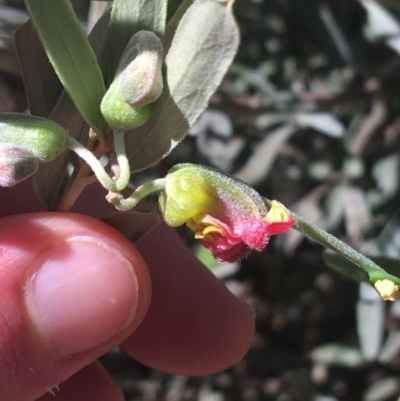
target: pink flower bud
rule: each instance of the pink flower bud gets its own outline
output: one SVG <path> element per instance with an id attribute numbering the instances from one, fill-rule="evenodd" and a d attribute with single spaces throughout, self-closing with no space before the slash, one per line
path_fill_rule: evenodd
<path id="1" fill-rule="evenodd" d="M 201 241 L 204 246 L 212 251 L 216 259 L 223 262 L 231 262 L 241 259 L 252 249 L 260 251 L 264 249 L 268 242 L 271 235 L 282 233 L 294 225 L 294 220 L 284 206 L 278 202 L 274 201 L 272 207 L 268 210 L 262 197 L 254 190 L 235 178 L 227 176 L 209 167 L 190 164 L 181 164 L 172 168 L 166 178 L 166 185 L 160 196 L 159 202 L 162 215 L 167 224 L 174 227 L 185 224 L 195 233 L 195 237 Z"/>
<path id="2" fill-rule="evenodd" d="M 0 144 L 0 186 L 5 187 L 10 187 L 17 184 L 36 172 L 40 160 L 33 156 L 32 153 L 27 150 L 11 144 Z"/>

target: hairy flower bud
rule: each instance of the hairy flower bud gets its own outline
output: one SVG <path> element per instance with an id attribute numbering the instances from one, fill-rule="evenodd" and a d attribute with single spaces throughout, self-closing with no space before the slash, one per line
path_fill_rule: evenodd
<path id="1" fill-rule="evenodd" d="M 138 31 L 130 40 L 122 56 L 114 79 L 103 99 L 101 105 L 101 110 L 104 117 L 111 127 L 126 130 L 138 127 L 146 122 L 149 116 L 149 110 L 147 105 L 155 101 L 161 94 L 163 89 L 162 70 L 162 61 L 163 55 L 162 44 L 160 40 L 153 32 L 147 31 Z"/>
<path id="2" fill-rule="evenodd" d="M 160 195 L 159 204 L 162 215 L 167 224 L 174 227 L 185 224 L 194 231 L 195 237 L 201 241 L 204 246 L 212 251 L 216 259 L 225 262 L 230 262 L 241 259 L 252 249 L 261 251 L 266 246 L 271 235 L 282 233 L 294 225 L 294 220 L 284 206 L 278 202 L 274 201 L 272 207 L 268 210 L 261 196 L 254 190 L 235 178 L 227 176 L 209 167 L 190 164 L 181 164 L 172 168 L 166 177 L 166 184 Z"/>
<path id="3" fill-rule="evenodd" d="M 35 173 L 39 164 L 39 159 L 35 157 L 27 150 L 13 145 L 0 143 L 0 186 L 5 187 L 10 187 L 17 184 Z"/>
<path id="4" fill-rule="evenodd" d="M 49 162 L 65 149 L 65 139 L 67 134 L 64 128 L 52 121 L 44 118 L 29 115 L 14 113 L 2 113 L 0 116 L 0 144 L 9 144 L 26 151 L 42 162 Z"/>
<path id="5" fill-rule="evenodd" d="M 103 98 L 101 105 L 101 111 L 108 124 L 113 128 L 121 129 L 125 131 L 141 126 L 148 120 L 150 113 L 148 106 L 138 107 L 133 107 L 122 98 L 119 86 L 113 83 Z"/>
<path id="6" fill-rule="evenodd" d="M 139 107 L 154 102 L 161 94 L 163 90 L 162 65 L 163 57 L 163 48 L 162 43 L 158 36 L 152 32 L 143 30 L 136 33 L 129 42 L 121 60 L 121 67 L 123 67 L 120 80 L 121 86 L 121 95 L 131 106 Z M 135 58 L 132 61 L 132 54 L 136 54 Z"/>

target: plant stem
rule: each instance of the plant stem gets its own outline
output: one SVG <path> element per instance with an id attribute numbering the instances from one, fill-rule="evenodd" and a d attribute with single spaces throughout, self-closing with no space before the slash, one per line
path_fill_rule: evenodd
<path id="1" fill-rule="evenodd" d="M 66 146 L 73 151 L 90 166 L 90 167 L 103 187 L 110 191 L 114 192 L 118 191 L 116 184 L 107 173 L 104 168 L 101 164 L 99 160 L 94 156 L 92 152 L 79 142 L 68 135 L 66 141 Z"/>
<path id="2" fill-rule="evenodd" d="M 396 284 L 400 284 L 400 278 L 399 278 L 388 273 L 368 258 L 355 250 L 351 247 L 334 236 L 308 222 L 290 211 L 289 212 L 296 222 L 295 228 L 303 233 L 313 240 L 340 254 L 368 273 L 371 284 L 375 284 L 376 281 L 386 279 L 393 281 Z M 264 198 L 267 205 L 270 208 L 272 204 L 271 200 Z"/>
<path id="3" fill-rule="evenodd" d="M 121 194 L 117 194 L 112 192 L 110 192 L 106 199 L 115 206 L 117 210 L 123 211 L 127 211 L 133 208 L 144 198 L 149 194 L 153 192 L 159 191 L 165 188 L 166 180 L 165 178 L 161 178 L 144 184 L 140 186 L 132 193 L 130 197 L 124 199 Z"/>
<path id="4" fill-rule="evenodd" d="M 85 173 L 87 173 L 84 169 L 80 168 L 78 174 L 76 178 L 66 192 L 64 196 L 58 206 L 57 210 L 61 212 L 68 212 L 72 207 L 81 193 L 82 193 L 86 186 L 95 182 L 96 178 L 92 173 L 90 177 Z M 90 167 L 86 165 L 86 167 L 89 171 Z"/>
<path id="5" fill-rule="evenodd" d="M 119 168 L 119 176 L 115 182 L 116 188 L 119 192 L 126 188 L 129 182 L 131 173 L 130 172 L 130 168 L 129 161 L 126 154 L 125 141 L 125 131 L 121 130 L 115 129 L 113 134 L 114 144 L 114 150 Z"/>

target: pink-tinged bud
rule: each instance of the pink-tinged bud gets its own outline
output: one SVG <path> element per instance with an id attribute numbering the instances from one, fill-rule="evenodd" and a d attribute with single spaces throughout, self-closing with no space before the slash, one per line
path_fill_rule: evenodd
<path id="1" fill-rule="evenodd" d="M 52 160 L 60 154 L 65 149 L 65 145 L 67 133 L 63 127 L 53 121 L 47 119 L 29 115 L 17 113 L 0 113 L 0 145 L 8 144 L 27 151 L 42 162 L 48 162 Z"/>
<path id="2" fill-rule="evenodd" d="M 27 178 L 36 172 L 39 164 L 39 159 L 33 156 L 32 153 L 27 150 L 14 145 L 6 144 L 0 144 L 0 186 L 5 187 L 10 187 L 15 185 Z"/>
<path id="3" fill-rule="evenodd" d="M 108 123 L 111 127 L 128 131 L 144 124 L 150 116 L 150 110 L 148 105 L 158 99 L 163 90 L 162 66 L 163 56 L 163 49 L 161 40 L 153 32 L 147 31 L 139 31 L 131 38 L 126 47 L 120 61 L 116 75 L 101 103 L 101 112 Z"/>
<path id="4" fill-rule="evenodd" d="M 216 259 L 222 262 L 231 262 L 241 259 L 252 249 L 260 251 L 264 249 L 268 242 L 271 235 L 282 233 L 294 225 L 294 220 L 284 206 L 275 200 L 270 210 L 268 210 L 262 197 L 254 190 L 235 178 L 227 176 L 209 167 L 190 164 L 181 164 L 172 168 L 167 175 L 165 189 L 161 192 L 159 202 L 161 212 L 167 224 L 174 227 L 185 224 L 195 233 L 195 237 L 201 241 L 204 246 L 212 251 Z"/>

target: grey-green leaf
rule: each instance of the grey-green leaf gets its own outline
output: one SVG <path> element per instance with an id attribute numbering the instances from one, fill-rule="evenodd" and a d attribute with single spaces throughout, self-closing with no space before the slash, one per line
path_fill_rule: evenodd
<path id="1" fill-rule="evenodd" d="M 335 343 L 327 343 L 329 344 L 324 344 L 313 349 L 310 354 L 311 359 L 313 363 L 331 366 L 357 367 L 363 364 L 364 362 L 361 352 L 357 348 Z"/>
<path id="2" fill-rule="evenodd" d="M 52 162 L 40 165 L 38 172 L 34 176 L 34 185 L 37 193 L 49 210 L 57 210 L 60 201 L 74 178 L 71 171 L 73 166 L 79 163 L 71 152 L 65 151 L 57 158 Z M 82 143 L 86 143 L 87 139 L 87 126 L 85 127 L 84 121 L 69 97 L 64 91 L 49 117 L 58 123 L 68 130 L 70 136 Z M 90 33 L 89 38 L 91 44 L 96 54 L 100 52 L 101 46 L 104 40 L 106 29 L 109 23 L 109 13 L 105 13 L 100 19 Z"/>
<path id="3" fill-rule="evenodd" d="M 179 24 L 166 58 L 166 70 L 163 95 L 153 105 L 149 121 L 143 126 L 127 133 L 126 139 L 127 151 L 130 160 L 132 171 L 137 171 L 154 164 L 167 155 L 186 135 L 189 129 L 206 107 L 211 96 L 219 85 L 234 57 L 239 43 L 239 32 L 232 13 L 232 1 L 204 0 L 197 0 L 186 12 Z"/>
<path id="4" fill-rule="evenodd" d="M 77 108 L 87 123 L 99 134 L 105 135 L 107 131 L 107 125 L 100 111 L 100 103 L 105 91 L 105 87 L 101 71 L 93 51 L 80 23 L 67 0 L 25 0 L 26 6 L 33 21 L 39 37 L 48 56 L 60 80 Z"/>

